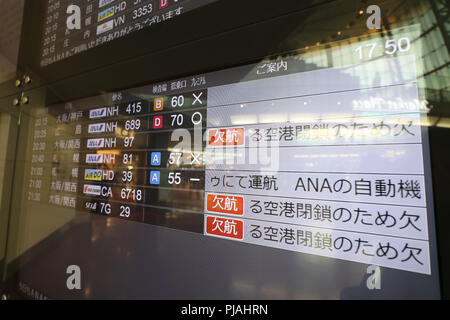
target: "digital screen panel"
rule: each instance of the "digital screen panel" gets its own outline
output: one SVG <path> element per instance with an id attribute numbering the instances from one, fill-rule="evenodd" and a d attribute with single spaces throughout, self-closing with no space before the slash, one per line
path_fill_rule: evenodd
<path id="1" fill-rule="evenodd" d="M 43 67 L 106 43 L 123 37 L 137 31 L 174 19 L 185 13 L 218 0 L 94 0 L 80 0 L 76 1 L 62 0 L 46 0 L 40 64 Z"/>
<path id="2" fill-rule="evenodd" d="M 427 275 L 434 273 L 433 212 L 427 133 L 420 117 L 429 110 L 418 89 L 416 62 L 412 31 L 396 37 L 356 42 L 353 51 L 355 63 L 324 67 L 306 63 L 300 56 L 288 56 L 255 64 L 183 78 L 45 107 L 36 111 L 28 200 L 84 211 L 90 213 L 199 233 L 209 237 L 379 266 Z"/>

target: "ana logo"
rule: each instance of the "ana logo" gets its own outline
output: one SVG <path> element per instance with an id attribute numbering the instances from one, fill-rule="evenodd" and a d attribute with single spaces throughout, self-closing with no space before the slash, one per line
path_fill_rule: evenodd
<path id="1" fill-rule="evenodd" d="M 91 119 L 102 118 L 106 116 L 106 108 L 98 108 L 100 109 L 96 109 L 90 110 L 90 113 L 89 118 Z"/>
<path id="2" fill-rule="evenodd" d="M 100 0 L 99 3 L 99 8 L 103 8 L 102 7 L 107 5 L 115 1 L 116 0 Z"/>
<path id="3" fill-rule="evenodd" d="M 83 193 L 89 195 L 100 195 L 101 190 L 101 186 L 95 185 L 84 185 Z"/>
<path id="4" fill-rule="evenodd" d="M 102 21 L 114 15 L 115 11 L 114 7 L 112 7 L 103 11 L 98 14 L 98 22 Z"/>
<path id="5" fill-rule="evenodd" d="M 104 138 L 100 138 L 98 139 L 88 139 L 87 143 L 87 147 L 90 148 L 103 148 L 104 146 L 105 139 Z"/>
<path id="6" fill-rule="evenodd" d="M 86 169 L 85 172 L 85 180 L 98 181 L 102 181 L 102 174 L 103 174 L 102 170 Z"/>
<path id="7" fill-rule="evenodd" d="M 87 154 L 86 157 L 86 163 L 89 164 L 99 164 L 103 163 L 103 154 Z"/>
<path id="8" fill-rule="evenodd" d="M 88 128 L 88 132 L 91 133 L 101 133 L 105 132 L 105 123 L 100 123 L 96 124 L 90 124 Z"/>

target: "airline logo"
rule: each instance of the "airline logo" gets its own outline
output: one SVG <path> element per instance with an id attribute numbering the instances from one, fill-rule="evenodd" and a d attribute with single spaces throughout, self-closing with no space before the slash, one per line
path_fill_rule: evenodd
<path id="1" fill-rule="evenodd" d="M 102 181 L 102 174 L 103 174 L 102 170 L 86 169 L 85 172 L 85 180 L 98 181 Z"/>
<path id="2" fill-rule="evenodd" d="M 95 185 L 84 185 L 83 193 L 87 195 L 94 195 L 99 196 L 101 191 L 101 186 Z"/>
<path id="3" fill-rule="evenodd" d="M 99 13 L 98 14 L 98 22 L 102 21 L 114 15 L 115 11 L 115 8 L 113 7 L 110 8 L 105 10 Z"/>
<path id="4" fill-rule="evenodd" d="M 86 157 L 86 163 L 89 164 L 99 164 L 103 163 L 103 154 L 87 154 Z"/>
<path id="5" fill-rule="evenodd" d="M 90 134 L 95 133 L 101 133 L 105 132 L 105 123 L 99 123 L 97 124 L 90 124 L 88 127 L 88 131 Z"/>
<path id="6" fill-rule="evenodd" d="M 97 206 L 97 203 L 95 202 L 91 202 L 87 201 L 86 203 L 85 201 L 85 208 L 88 209 L 92 210 L 96 210 Z"/>
<path id="7" fill-rule="evenodd" d="M 114 20 L 111 20 L 107 22 L 102 24 L 97 27 L 97 35 L 99 35 L 112 30 L 114 26 Z"/>
<path id="8" fill-rule="evenodd" d="M 99 8 L 101 8 L 115 1 L 116 0 L 100 0 L 99 3 Z"/>
<path id="9" fill-rule="evenodd" d="M 104 147 L 105 139 L 103 138 L 100 138 L 96 139 L 88 139 L 87 144 L 87 148 L 102 148 Z"/>
<path id="10" fill-rule="evenodd" d="M 102 108 L 90 110 L 89 117 L 91 119 L 93 119 L 102 118 L 106 116 L 106 107 L 104 108 Z"/>

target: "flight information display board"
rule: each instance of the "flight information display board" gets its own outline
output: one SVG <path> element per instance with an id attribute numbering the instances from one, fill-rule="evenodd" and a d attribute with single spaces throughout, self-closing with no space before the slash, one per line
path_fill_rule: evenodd
<path id="1" fill-rule="evenodd" d="M 182 14 L 218 0 L 94 0 L 80 0 L 76 1 L 62 0 L 46 0 L 41 52 L 40 65 L 45 66 L 125 36 L 131 33 L 174 19 Z"/>
<path id="2" fill-rule="evenodd" d="M 381 39 L 382 43 L 358 47 L 354 52 L 360 63 L 336 67 L 312 67 L 296 57 L 288 57 L 95 96 L 38 109 L 35 114 L 28 199 L 90 213 L 199 233 L 224 239 L 430 275 L 436 266 L 432 266 L 435 247 L 431 245 L 434 225 L 432 198 L 426 127 L 421 125 L 421 114 L 427 110 L 419 98 L 415 58 L 411 51 L 413 44 L 407 36 L 393 39 Z M 384 43 L 396 43 L 396 52 Z"/>

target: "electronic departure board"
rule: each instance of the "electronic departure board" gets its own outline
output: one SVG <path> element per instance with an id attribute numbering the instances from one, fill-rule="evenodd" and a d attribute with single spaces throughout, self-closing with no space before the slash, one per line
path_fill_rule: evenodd
<path id="1" fill-rule="evenodd" d="M 351 52 L 359 63 L 328 67 L 318 67 L 293 54 L 262 62 L 99 95 L 36 109 L 35 113 L 28 200 L 74 209 L 87 213 L 188 231 L 232 241 L 374 265 L 427 275 L 436 273 L 431 181 L 426 127 L 421 125 L 421 115 L 428 110 L 418 91 L 414 42 L 411 34 L 403 32 L 396 36 L 356 42 Z M 128 15 L 133 16 L 131 1 L 126 1 Z"/>
<path id="2" fill-rule="evenodd" d="M 46 0 L 47 4 L 45 10 L 40 65 L 45 66 L 122 37 L 134 32 L 175 18 L 187 12 L 218 0 L 94 0 L 85 0 L 76 2 L 65 0 Z"/>

